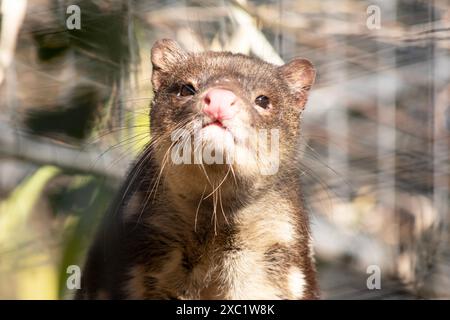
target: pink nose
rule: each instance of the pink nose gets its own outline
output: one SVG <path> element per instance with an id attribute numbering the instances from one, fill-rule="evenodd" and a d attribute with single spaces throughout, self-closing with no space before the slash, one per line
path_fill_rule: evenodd
<path id="1" fill-rule="evenodd" d="M 203 112 L 211 118 L 216 121 L 220 121 L 229 119 L 233 118 L 237 111 L 237 98 L 235 94 L 231 91 L 223 89 L 215 88 L 207 92 L 203 100 L 204 102 L 204 107 Z"/>

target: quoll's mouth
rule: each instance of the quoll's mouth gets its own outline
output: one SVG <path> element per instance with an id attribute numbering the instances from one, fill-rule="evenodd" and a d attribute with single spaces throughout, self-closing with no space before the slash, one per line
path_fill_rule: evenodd
<path id="1" fill-rule="evenodd" d="M 224 123 L 219 120 L 211 120 L 203 123 L 201 131 L 202 133 L 202 137 L 207 140 L 214 141 L 218 143 L 224 143 L 230 145 L 236 143 L 234 135 L 228 126 L 224 125 Z"/>
<path id="2" fill-rule="evenodd" d="M 202 128 L 205 128 L 211 126 L 215 126 L 225 129 L 227 128 L 223 125 L 223 123 L 217 120 L 216 121 L 208 122 L 210 123 L 205 123 Z"/>

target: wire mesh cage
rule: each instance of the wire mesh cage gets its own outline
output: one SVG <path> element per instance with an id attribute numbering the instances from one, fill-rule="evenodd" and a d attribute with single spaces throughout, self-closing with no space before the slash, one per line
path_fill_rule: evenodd
<path id="1" fill-rule="evenodd" d="M 150 48 L 158 38 L 173 38 L 189 51 L 228 51 L 250 55 L 278 65 L 300 56 L 313 61 L 318 75 L 302 119 L 302 139 L 298 147 L 302 156 L 299 164 L 305 200 L 311 216 L 319 278 L 324 298 L 362 299 L 450 298 L 449 188 L 450 72 L 450 5 L 446 0 L 341 1 L 249 0 L 129 1 L 1 0 L 0 81 L 0 298 L 68 298 L 73 293 L 66 286 L 68 266 L 81 264 L 98 221 L 111 201 L 129 166 L 150 137 L 148 114 L 152 98 Z M 381 288 L 371 288 L 367 281 L 374 269 L 382 272 Z M 73 18 L 78 9 L 80 14 L 79 26 Z"/>

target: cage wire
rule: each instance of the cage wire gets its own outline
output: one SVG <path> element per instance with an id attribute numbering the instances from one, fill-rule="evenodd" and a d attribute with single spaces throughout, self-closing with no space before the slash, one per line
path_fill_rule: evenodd
<path id="1" fill-rule="evenodd" d="M 281 64 L 299 56 L 312 60 L 317 70 L 317 77 L 302 119 L 301 161 L 297 164 L 302 173 L 301 181 L 312 220 L 319 278 L 324 298 L 375 299 L 450 297 L 449 182 L 450 8 L 446 0 L 339 1 L 251 0 L 121 1 L 1 0 L 0 75 L 0 298 L 56 298 L 69 297 L 63 281 L 67 265 L 81 263 L 95 225 L 124 176 L 128 166 L 148 139 L 148 112 L 152 97 L 150 47 L 159 38 L 173 38 L 190 51 L 223 50 L 253 55 L 275 64 Z M 82 14 L 80 30 L 67 30 L 68 5 L 78 5 Z M 367 286 L 370 266 L 380 267 L 383 285 L 380 290 L 369 290 Z"/>

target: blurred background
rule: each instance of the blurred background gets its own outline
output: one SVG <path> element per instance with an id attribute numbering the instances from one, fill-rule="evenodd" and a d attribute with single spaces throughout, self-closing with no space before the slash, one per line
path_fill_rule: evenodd
<path id="1" fill-rule="evenodd" d="M 66 285 L 68 265 L 82 265 L 85 253 L 98 222 L 117 191 L 129 165 L 149 138 L 148 109 L 152 98 L 150 48 L 154 41 L 163 37 L 173 38 L 188 50 L 225 50 L 253 55 L 278 64 L 298 56 L 310 59 L 317 68 L 318 76 L 303 118 L 302 161 L 298 164 L 312 221 L 320 282 L 324 299 L 407 299 L 450 298 L 449 157 L 450 103 L 450 2 L 446 0 L 325 1 L 287 0 L 224 0 L 220 1 L 124 0 L 1 0 L 0 59 L 0 299 L 65 299 L 73 295 Z M 366 284 L 375 267 L 381 271 L 381 289 L 370 290 Z M 80 7 L 80 29 L 67 28 L 74 11 L 67 10 L 71 4 Z"/>

